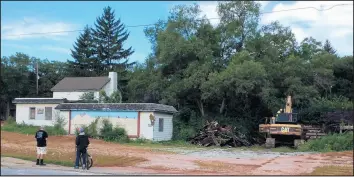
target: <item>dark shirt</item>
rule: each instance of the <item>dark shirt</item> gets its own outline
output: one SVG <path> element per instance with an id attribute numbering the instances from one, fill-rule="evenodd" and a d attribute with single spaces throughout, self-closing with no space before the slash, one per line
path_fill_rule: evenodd
<path id="1" fill-rule="evenodd" d="M 89 139 L 87 135 L 78 135 L 76 138 L 76 145 L 78 149 L 82 150 L 87 148 L 89 144 L 90 144 Z"/>
<path id="2" fill-rule="evenodd" d="M 35 137 L 37 141 L 37 147 L 45 147 L 47 146 L 46 142 L 46 138 L 48 138 L 48 136 L 47 132 L 43 130 L 40 130 L 36 132 Z"/>

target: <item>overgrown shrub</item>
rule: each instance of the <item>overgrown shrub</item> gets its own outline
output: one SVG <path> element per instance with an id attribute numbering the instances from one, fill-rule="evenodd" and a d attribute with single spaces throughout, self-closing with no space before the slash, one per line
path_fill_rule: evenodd
<path id="1" fill-rule="evenodd" d="M 129 142 L 129 139 L 126 130 L 123 128 L 118 126 L 114 127 L 113 126 L 113 125 L 109 120 L 105 119 L 102 121 L 103 125 L 100 131 L 100 135 L 105 141 L 120 142 Z"/>
<path id="2" fill-rule="evenodd" d="M 5 122 L 7 124 L 16 124 L 16 119 L 14 117 L 10 116 Z"/>
<path id="3" fill-rule="evenodd" d="M 66 135 L 67 133 L 65 129 L 64 128 L 64 127 L 66 123 L 65 118 L 58 116 L 57 116 L 55 120 L 54 126 L 46 126 L 45 129 L 47 131 L 48 135 Z"/>
<path id="4" fill-rule="evenodd" d="M 80 127 L 83 128 L 85 133 L 87 133 L 85 134 L 92 138 L 98 138 L 99 136 L 98 127 L 98 123 L 100 119 L 101 118 L 96 118 L 98 119 L 94 119 L 96 120 L 92 122 L 88 125 L 89 126 L 83 125 Z M 76 137 L 79 133 L 77 129 L 76 128 L 75 131 Z"/>
<path id="5" fill-rule="evenodd" d="M 298 148 L 302 151 L 310 151 L 323 152 L 340 151 L 353 150 L 353 132 L 346 132 L 348 133 L 338 134 L 332 134 L 325 136 L 322 137 L 318 139 L 310 140 Z"/>

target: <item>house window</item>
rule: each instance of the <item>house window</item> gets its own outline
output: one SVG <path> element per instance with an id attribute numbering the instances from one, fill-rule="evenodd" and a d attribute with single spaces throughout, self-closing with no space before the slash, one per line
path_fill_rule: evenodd
<path id="1" fill-rule="evenodd" d="M 45 120 L 52 120 L 52 107 L 45 107 Z"/>
<path id="2" fill-rule="evenodd" d="M 164 123 L 164 119 L 163 118 L 159 118 L 159 132 L 163 132 L 163 130 L 164 126 L 163 128 Z"/>
<path id="3" fill-rule="evenodd" d="M 35 119 L 36 110 L 35 107 L 30 107 L 29 110 L 30 108 L 30 112 L 29 119 Z"/>

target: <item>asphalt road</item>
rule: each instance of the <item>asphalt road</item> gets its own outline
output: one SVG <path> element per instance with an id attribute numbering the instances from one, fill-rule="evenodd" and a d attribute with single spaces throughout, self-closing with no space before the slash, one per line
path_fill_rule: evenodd
<path id="1" fill-rule="evenodd" d="M 15 168 L 1 167 L 1 175 L 104 175 L 102 174 L 95 173 L 91 173 L 88 171 L 86 172 L 82 170 L 80 170 L 80 172 L 69 171 L 61 170 L 45 169 L 41 169 L 23 168 Z"/>

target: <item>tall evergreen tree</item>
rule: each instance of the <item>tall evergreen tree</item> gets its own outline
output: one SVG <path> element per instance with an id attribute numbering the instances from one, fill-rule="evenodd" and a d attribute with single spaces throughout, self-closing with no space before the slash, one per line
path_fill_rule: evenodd
<path id="1" fill-rule="evenodd" d="M 92 38 L 91 29 L 87 26 L 86 26 L 83 33 L 78 37 L 73 47 L 73 50 L 71 50 L 71 55 L 74 59 L 74 61 L 68 61 L 69 66 L 70 70 L 70 75 L 80 77 L 84 77 L 95 76 L 97 72 L 99 65 L 99 63 L 94 57 L 93 39 Z"/>
<path id="2" fill-rule="evenodd" d="M 120 20 L 115 18 L 115 12 L 110 6 L 104 8 L 104 12 L 101 16 L 96 19 L 95 28 L 96 29 L 92 29 L 95 48 L 96 50 L 96 56 L 100 63 L 100 67 L 98 73 L 100 75 L 107 75 L 108 71 L 113 71 L 117 72 L 118 76 L 118 86 L 123 96 L 122 100 L 124 101 L 127 100 L 126 87 L 128 83 L 128 69 L 132 67 L 136 62 L 129 62 L 128 57 L 134 53 L 132 47 L 126 48 L 123 47 L 124 42 L 129 38 L 129 32 L 125 28 L 124 24 Z"/>
<path id="3" fill-rule="evenodd" d="M 103 67 L 99 74 L 105 74 L 109 71 L 115 70 L 121 74 L 125 73 L 126 69 L 134 63 L 128 63 L 128 57 L 134 53 L 131 46 L 127 49 L 123 49 L 123 43 L 129 38 L 129 34 L 122 23 L 120 19 L 116 20 L 115 16 L 115 12 L 112 8 L 108 6 L 108 7 L 104 8 L 104 12 L 101 17 L 97 17 L 95 25 L 95 29 L 93 29 L 93 36 L 97 53 L 97 57 L 101 63 Z"/>
<path id="4" fill-rule="evenodd" d="M 329 53 L 333 55 L 337 54 L 336 53 L 336 51 L 332 46 L 329 40 L 327 39 L 325 42 L 323 49 L 324 50 Z"/>

